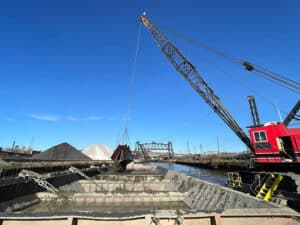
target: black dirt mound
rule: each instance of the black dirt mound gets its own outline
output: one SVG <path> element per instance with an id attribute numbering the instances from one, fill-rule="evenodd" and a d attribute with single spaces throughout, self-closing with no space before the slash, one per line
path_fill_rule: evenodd
<path id="1" fill-rule="evenodd" d="M 32 159 L 39 160 L 65 160 L 63 161 L 72 160 L 91 160 L 90 158 L 81 152 L 71 145 L 67 143 L 63 143 L 56 145 L 39 154 L 32 157 Z"/>

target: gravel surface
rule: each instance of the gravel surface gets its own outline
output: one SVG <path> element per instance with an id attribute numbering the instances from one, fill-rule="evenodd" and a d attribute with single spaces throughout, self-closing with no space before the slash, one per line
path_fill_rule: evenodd
<path id="1" fill-rule="evenodd" d="M 56 145 L 41 153 L 32 157 L 32 159 L 41 160 L 90 160 L 90 158 L 77 149 L 71 145 L 67 143 L 62 143 L 57 145 Z"/>

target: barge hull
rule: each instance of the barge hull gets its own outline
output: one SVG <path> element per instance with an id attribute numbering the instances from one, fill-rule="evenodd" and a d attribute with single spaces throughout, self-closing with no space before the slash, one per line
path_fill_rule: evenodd
<path id="1" fill-rule="evenodd" d="M 276 214 L 242 213 L 223 213 L 183 215 L 180 216 L 167 213 L 162 213 L 159 215 L 148 214 L 137 216 L 128 216 L 115 218 L 109 217 L 106 218 L 102 217 L 83 215 L 53 216 L 50 217 L 46 216 L 12 217 L 0 217 L 0 223 L 3 225 L 16 225 L 20 224 L 25 225 L 108 225 L 106 224 L 115 225 L 136 225 L 155 224 L 154 221 L 160 221 L 156 224 L 172 225 L 176 224 L 195 225 L 242 225 L 252 224 L 269 225 L 288 225 L 297 224 L 293 215 L 280 213 Z"/>

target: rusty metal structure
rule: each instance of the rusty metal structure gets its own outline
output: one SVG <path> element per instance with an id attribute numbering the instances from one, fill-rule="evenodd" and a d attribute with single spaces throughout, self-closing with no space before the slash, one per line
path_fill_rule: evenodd
<path id="1" fill-rule="evenodd" d="M 172 142 L 170 141 L 167 143 L 160 143 L 153 141 L 149 143 L 141 143 L 138 141 L 137 140 L 135 147 L 135 155 L 140 157 L 144 159 L 150 159 L 149 152 L 152 151 L 161 151 L 166 153 L 167 155 L 167 159 L 174 159 L 174 155 L 173 146 Z"/>
<path id="2" fill-rule="evenodd" d="M 111 157 L 111 158 L 115 163 L 118 171 L 123 172 L 125 171 L 128 164 L 133 161 L 133 157 L 130 149 L 128 145 L 118 145 L 116 149 L 113 153 Z"/>

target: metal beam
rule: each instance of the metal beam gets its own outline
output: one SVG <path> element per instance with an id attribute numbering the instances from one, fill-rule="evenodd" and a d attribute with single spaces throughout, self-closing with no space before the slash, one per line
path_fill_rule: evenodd
<path id="1" fill-rule="evenodd" d="M 284 126 L 288 126 L 291 121 L 291 120 L 295 119 L 300 120 L 300 116 L 297 115 L 297 113 L 300 108 L 300 100 L 298 100 L 298 101 L 287 116 L 283 122 L 286 125 Z"/>

